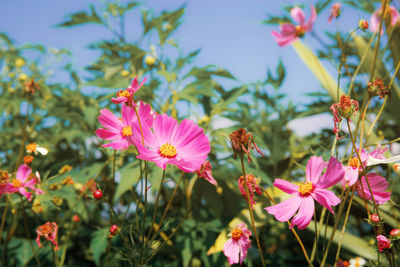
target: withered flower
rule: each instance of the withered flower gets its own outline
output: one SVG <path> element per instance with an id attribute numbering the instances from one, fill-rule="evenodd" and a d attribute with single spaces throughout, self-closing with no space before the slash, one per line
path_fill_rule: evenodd
<path id="1" fill-rule="evenodd" d="M 246 132 L 246 129 L 242 128 L 240 128 L 230 134 L 230 138 L 232 147 L 234 154 L 234 158 L 236 159 L 238 154 L 241 155 L 242 153 L 247 154 L 249 163 L 252 161 L 250 155 L 250 151 L 255 148 L 257 152 L 264 156 L 264 155 L 257 146 L 254 140 L 254 138 L 251 132 Z"/>

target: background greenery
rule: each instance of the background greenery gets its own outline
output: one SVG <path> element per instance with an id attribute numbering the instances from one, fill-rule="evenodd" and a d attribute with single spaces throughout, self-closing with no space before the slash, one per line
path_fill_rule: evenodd
<path id="1" fill-rule="evenodd" d="M 214 243 L 220 234 L 236 217 L 248 222 L 248 215 L 241 211 L 247 207 L 236 184 L 241 172 L 240 161 L 234 159 L 227 136 L 234 130 L 242 126 L 252 132 L 265 157 L 254 155 L 252 164 L 247 167 L 247 172 L 259 176 L 264 187 L 271 186 L 274 178 L 297 180 L 304 176 L 306 161 L 313 155 L 330 156 L 334 138 L 330 128 L 318 133 L 300 137 L 287 127 L 292 120 L 329 111 L 329 106 L 337 100 L 336 76 L 331 76 L 319 62 L 330 62 L 338 69 L 341 57 L 346 59 L 340 86 L 346 93 L 356 68 L 361 65 L 351 94 L 361 102 L 374 53 L 374 43 L 368 44 L 373 33 L 357 31 L 349 42 L 345 43 L 348 33 L 326 32 L 328 41 L 322 50 L 312 52 L 301 43 L 295 45 L 296 51 L 321 83 L 321 89 L 310 96 L 310 105 L 304 110 L 287 101 L 279 89 L 286 78 L 285 66 L 278 61 L 260 81 L 247 84 L 240 83 L 228 70 L 214 65 L 196 65 L 199 49 L 183 55 L 179 42 L 174 39 L 174 32 L 185 20 L 185 7 L 164 11 L 159 14 L 143 9 L 141 16 L 143 27 L 141 37 L 131 42 L 123 29 L 123 23 L 130 11 L 138 7 L 136 2 L 113 2 L 104 4 L 103 11 L 92 7 L 69 15 L 58 26 L 78 30 L 88 24 L 97 24 L 109 30 L 113 37 L 90 44 L 90 48 L 99 52 L 98 60 L 86 66 L 89 75 L 81 75 L 71 65 L 71 53 L 67 50 L 56 50 L 39 45 L 14 45 L 11 36 L 0 34 L 0 108 L 1 112 L 0 167 L 10 172 L 15 171 L 22 144 L 34 141 L 49 148 L 49 155 L 34 160 L 32 167 L 40 172 L 46 194 L 38 197 L 44 210 L 41 214 L 33 212 L 29 203 L 15 196 L 11 196 L 12 209 L 6 210 L 6 201 L 3 195 L 0 210 L 6 215 L 5 230 L 1 238 L 0 255 L 7 249 L 9 266 L 37 266 L 25 231 L 22 211 L 26 212 L 30 237 L 35 237 L 35 228 L 49 220 L 59 222 L 60 257 L 64 254 L 66 266 L 119 266 L 135 259 L 137 250 L 129 238 L 137 217 L 135 202 L 140 194 L 139 172 L 140 168 L 133 148 L 114 154 L 113 150 L 100 147 L 104 143 L 95 136 L 94 131 L 100 126 L 97 120 L 100 108 L 107 108 L 119 113 L 118 107 L 110 102 L 118 88 L 126 88 L 133 77 L 146 77 L 148 81 L 137 93 L 137 98 L 149 103 L 157 113 L 168 113 L 179 120 L 190 118 L 198 122 L 210 138 L 212 150 L 209 156 L 218 188 L 192 175 L 185 175 L 163 229 L 164 233 L 170 233 L 191 205 L 192 210 L 177 234 L 150 262 L 150 266 L 222 266 L 228 264 L 221 251 L 207 256 L 207 251 L 215 244 L 215 250 L 221 249 L 221 242 Z M 285 224 L 276 221 L 261 208 L 271 204 L 263 197 L 259 197 L 255 213 L 266 262 L 273 266 L 298 266 L 306 264 L 299 246 Z M 363 220 L 366 216 L 362 201 L 356 202 L 352 209 L 341 258 L 348 259 L 358 255 L 371 260 L 376 259 L 376 248 L 370 240 L 374 238 L 371 226 Z M 398 75 L 394 83 L 392 97 L 368 142 L 374 144 L 398 138 L 400 115 L 400 93 L 397 83 Z M 382 78 L 387 85 L 400 59 L 398 48 L 399 26 L 384 39 L 379 52 L 377 77 Z M 72 177 L 77 185 L 94 179 L 105 192 L 104 202 L 100 203 L 89 197 L 83 197 L 71 186 L 61 186 L 62 181 L 68 176 Z M 179 174 L 176 168 L 167 168 L 167 182 L 161 195 L 161 211 L 165 207 Z M 380 172 L 389 179 L 393 203 L 398 203 L 400 188 L 397 175 L 391 167 L 382 166 Z M 397 206 L 388 205 L 382 207 L 388 230 L 399 225 L 400 214 Z M 108 205 L 113 205 L 121 219 L 122 237 L 107 238 L 109 226 L 115 222 Z M 150 194 L 154 196 L 158 191 L 162 172 L 150 163 Z M 378 5 L 368 1 L 344 1 L 348 4 L 371 14 Z M 51 248 L 47 245 L 37 251 L 41 264 L 46 266 L 52 263 Z M 313 243 L 313 226 L 298 233 L 310 251 Z M 254 241 L 245 264 L 250 267 L 260 265 Z M 31 97 L 24 90 L 24 83 L 32 79 L 39 83 L 40 89 Z M 18 225 L 6 249 L 8 229 L 16 220 Z M 331 1 L 320 1 L 316 6 L 318 11 L 330 7 Z M 65 77 L 64 82 L 50 82 L 54 72 Z M 72 171 L 63 174 L 58 171 L 66 164 L 73 167 Z M 84 93 L 82 87 L 90 85 L 97 89 L 90 94 Z M 275 17 L 267 17 L 265 23 L 274 24 L 282 21 Z M 371 113 L 378 112 L 382 102 L 375 101 Z M 82 220 L 78 223 L 72 222 L 71 217 L 77 213 Z M 112 176 L 114 156 L 116 159 L 116 179 Z M 22 66 L 15 65 L 18 58 L 24 59 L 26 64 Z M 151 50 L 144 45 L 149 39 L 154 44 Z M 195 182 L 192 194 L 186 192 L 191 183 Z M 61 205 L 55 205 L 54 198 L 64 199 Z M 277 199 L 284 197 L 280 192 L 272 191 Z M 150 203 L 148 221 L 149 226 L 153 207 Z M 333 219 L 330 215 L 326 223 L 332 226 Z M 152 65 L 148 60 L 148 55 L 156 59 Z M 231 80 L 232 86 L 226 86 L 226 80 Z"/>

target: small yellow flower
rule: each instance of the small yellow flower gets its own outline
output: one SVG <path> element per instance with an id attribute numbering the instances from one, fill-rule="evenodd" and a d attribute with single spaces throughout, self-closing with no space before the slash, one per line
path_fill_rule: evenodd
<path id="1" fill-rule="evenodd" d="M 32 206 L 32 210 L 37 213 L 39 213 L 43 212 L 43 207 L 41 205 L 39 200 L 37 199 L 35 199 Z"/>
<path id="2" fill-rule="evenodd" d="M 56 197 L 52 199 L 53 203 L 58 206 L 62 205 L 63 201 L 63 199 L 61 198 Z"/>
<path id="3" fill-rule="evenodd" d="M 56 191 L 61 189 L 61 185 L 57 184 L 51 184 L 49 187 L 50 190 L 52 190 Z"/>
<path id="4" fill-rule="evenodd" d="M 199 124 L 208 123 L 210 120 L 210 118 L 206 115 L 199 120 Z"/>
<path id="5" fill-rule="evenodd" d="M 129 71 L 124 69 L 124 70 L 121 71 L 120 74 L 123 78 L 124 76 L 124 78 L 129 76 L 130 72 Z"/>
<path id="6" fill-rule="evenodd" d="M 20 58 L 18 58 L 15 60 L 15 64 L 17 68 L 19 68 L 23 66 L 24 64 L 25 66 L 25 62 L 24 59 Z"/>
<path id="7" fill-rule="evenodd" d="M 74 182 L 72 178 L 68 176 L 63 180 L 62 184 L 65 185 L 74 185 Z"/>
<path id="8" fill-rule="evenodd" d="M 150 55 L 147 55 L 145 58 L 145 63 L 149 66 L 155 65 L 154 64 L 156 60 L 156 58 Z"/>
<path id="9" fill-rule="evenodd" d="M 28 78 L 27 74 L 23 73 L 21 75 L 20 73 L 19 80 L 24 81 L 26 81 Z"/>
<path id="10" fill-rule="evenodd" d="M 72 166 L 68 165 L 63 165 L 65 166 L 62 166 L 58 172 L 60 173 L 58 174 L 63 174 L 72 170 Z"/>

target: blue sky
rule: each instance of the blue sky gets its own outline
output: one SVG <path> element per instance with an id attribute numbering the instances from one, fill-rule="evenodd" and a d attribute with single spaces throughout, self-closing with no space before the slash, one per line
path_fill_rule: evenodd
<path id="1" fill-rule="evenodd" d="M 202 50 L 196 61 L 196 65 L 201 66 L 213 64 L 226 68 L 236 76 L 240 82 L 252 82 L 265 79 L 268 67 L 274 70 L 280 58 L 286 67 L 287 77 L 281 91 L 288 95 L 288 99 L 298 104 L 303 104 L 309 102 L 309 97 L 303 97 L 305 93 L 321 90 L 318 82 L 297 56 L 292 47 L 279 48 L 270 33 L 275 27 L 261 24 L 267 13 L 278 15 L 286 14 L 282 6 L 289 5 L 295 5 L 298 1 L 289 1 L 257 0 L 251 1 L 229 0 L 203 0 L 199 1 L 163 0 L 143 1 L 141 6 L 128 14 L 126 24 L 128 40 L 134 40 L 140 33 L 140 10 L 144 8 L 153 9 L 156 14 L 165 9 L 171 10 L 177 8 L 186 2 L 186 12 L 183 19 L 184 22 L 174 36 L 182 48 L 186 52 L 201 48 Z M 100 26 L 94 25 L 72 28 L 60 28 L 53 26 L 65 20 L 67 14 L 83 10 L 88 10 L 88 5 L 92 4 L 98 7 L 102 6 L 100 1 L 78 0 L 63 1 L 59 0 L 43 0 L 39 1 L 25 0 L 2 1 L 0 11 L 0 31 L 5 32 L 18 44 L 31 43 L 39 43 L 48 47 L 69 49 L 72 53 L 74 66 L 82 71 L 84 66 L 93 62 L 97 53 L 87 49 L 87 45 L 94 41 L 110 38 L 110 34 L 104 31 Z M 339 22 L 327 23 L 329 8 L 319 15 L 314 27 L 315 32 L 322 38 L 325 30 L 331 31 L 340 30 L 348 33 L 355 28 L 360 18 L 369 18 L 366 14 L 362 14 L 346 6 Z M 310 36 L 306 36 L 303 41 L 308 45 L 315 48 L 321 45 Z M 308 18 L 310 11 L 307 4 L 315 4 L 317 1 L 300 1 L 306 4 L 305 12 Z M 325 63 L 333 76 L 337 75 L 331 64 Z"/>

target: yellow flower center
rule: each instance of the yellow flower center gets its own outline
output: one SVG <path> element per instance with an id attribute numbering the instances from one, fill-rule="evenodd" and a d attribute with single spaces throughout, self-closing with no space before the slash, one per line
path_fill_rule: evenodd
<path id="1" fill-rule="evenodd" d="M 308 181 L 309 182 L 304 182 L 300 185 L 298 190 L 301 195 L 303 196 L 307 196 L 312 192 L 314 188 L 312 182 Z"/>
<path id="2" fill-rule="evenodd" d="M 243 233 L 241 229 L 237 228 L 235 229 L 234 229 L 231 231 L 232 239 L 236 240 L 236 241 L 240 239 Z"/>
<path id="3" fill-rule="evenodd" d="M 305 33 L 305 29 L 299 25 L 297 25 L 296 28 L 296 36 L 299 37 L 303 37 Z"/>
<path id="4" fill-rule="evenodd" d="M 173 158 L 177 153 L 176 148 L 174 146 L 167 143 L 165 144 L 163 144 L 160 148 L 160 153 L 162 157 Z"/>
<path id="5" fill-rule="evenodd" d="M 121 91 L 117 92 L 117 96 L 120 97 L 130 97 L 130 94 L 128 90 L 119 90 Z"/>
<path id="6" fill-rule="evenodd" d="M 22 183 L 21 182 L 20 180 L 16 179 L 15 178 L 12 182 L 13 186 L 16 188 L 20 187 Z"/>
<path id="7" fill-rule="evenodd" d="M 29 143 L 26 147 L 26 149 L 28 153 L 32 153 L 32 152 L 36 151 L 37 145 L 36 143 Z"/>
<path id="8" fill-rule="evenodd" d="M 354 169 L 358 168 L 359 166 L 359 161 L 357 157 L 354 157 L 350 160 L 349 165 L 350 166 Z"/>
<path id="9" fill-rule="evenodd" d="M 49 225 L 51 224 L 45 224 L 41 226 L 39 226 L 39 231 L 40 231 L 42 235 L 50 234 L 53 230 L 51 226 Z"/>
<path id="10" fill-rule="evenodd" d="M 131 126 L 127 126 L 122 129 L 122 134 L 124 137 L 127 136 L 131 136 L 133 135 L 132 131 Z"/>

